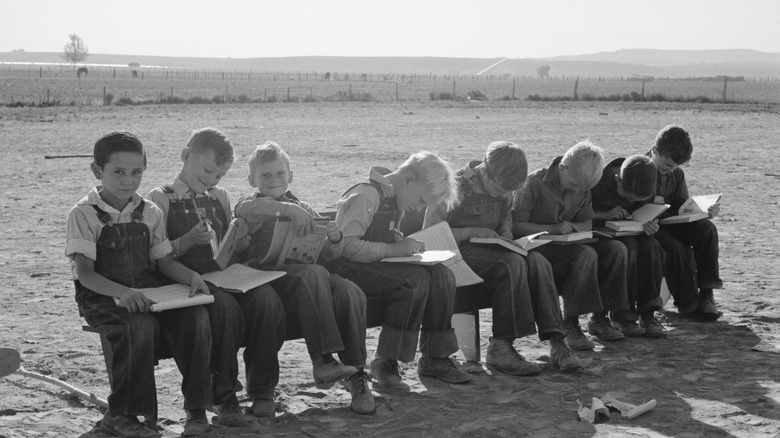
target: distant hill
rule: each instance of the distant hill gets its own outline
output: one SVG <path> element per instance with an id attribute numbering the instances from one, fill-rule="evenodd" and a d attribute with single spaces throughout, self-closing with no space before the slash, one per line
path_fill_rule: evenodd
<path id="1" fill-rule="evenodd" d="M 626 49 L 616 51 L 582 55 L 532 59 L 470 58 L 414 57 L 292 57 L 270 58 L 204 58 L 101 54 L 90 54 L 87 64 L 106 64 L 126 67 L 128 63 L 139 63 L 145 68 L 155 67 L 228 71 L 329 72 L 383 74 L 437 74 L 474 75 L 502 60 L 485 74 L 500 74 L 536 76 L 537 68 L 545 64 L 550 65 L 550 76 L 618 76 L 647 75 L 659 77 L 701 77 L 725 75 L 753 78 L 780 77 L 780 53 L 768 53 L 744 49 L 722 50 L 679 50 Z M 62 63 L 60 52 L 34 52 L 14 51 L 0 54 L 0 63 Z"/>

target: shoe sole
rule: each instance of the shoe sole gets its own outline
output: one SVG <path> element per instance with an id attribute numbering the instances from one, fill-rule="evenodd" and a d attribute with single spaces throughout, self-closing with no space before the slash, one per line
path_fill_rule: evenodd
<path id="1" fill-rule="evenodd" d="M 515 376 L 530 376 L 537 375 L 541 373 L 541 367 L 536 370 L 527 372 L 511 372 L 497 365 L 493 364 L 487 363 L 488 366 L 497 370 L 505 374 Z"/>
<path id="2" fill-rule="evenodd" d="M 315 384 L 316 388 L 321 389 L 329 389 L 339 382 L 348 378 L 355 374 L 355 372 L 349 371 L 345 371 L 335 378 L 329 381 L 316 381 L 315 379 Z"/>
<path id="3" fill-rule="evenodd" d="M 589 329 L 588 333 L 600 340 L 603 341 L 611 342 L 625 340 L 626 336 L 621 333 L 622 336 L 618 337 L 603 337 L 596 333 L 592 332 Z"/>
<path id="4" fill-rule="evenodd" d="M 435 378 L 442 381 L 446 383 L 455 384 L 465 384 L 471 382 L 471 378 L 470 377 L 466 379 L 457 381 L 455 380 L 449 380 L 445 379 L 440 376 L 432 374 L 422 373 L 421 374 L 418 370 L 418 376 L 423 377 L 428 377 Z"/>

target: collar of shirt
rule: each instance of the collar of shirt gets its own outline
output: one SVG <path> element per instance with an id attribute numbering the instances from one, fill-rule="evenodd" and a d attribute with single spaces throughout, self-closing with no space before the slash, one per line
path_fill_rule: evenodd
<path id="1" fill-rule="evenodd" d="M 552 183 L 558 190 L 564 191 L 560 183 L 560 174 L 559 165 L 562 160 L 562 156 L 557 156 L 551 163 L 548 167 L 545 175 L 543 179 L 544 183 Z"/>
<path id="2" fill-rule="evenodd" d="M 196 193 L 190 190 L 189 186 L 181 179 L 180 175 L 177 175 L 173 182 L 172 186 L 176 197 L 178 199 L 190 198 L 198 196 L 207 196 L 211 197 L 214 189 L 213 187 L 208 189 L 207 193 Z"/>
<path id="3" fill-rule="evenodd" d="M 98 185 L 92 188 L 88 194 L 79 202 L 79 204 L 90 205 L 94 205 L 109 214 L 118 214 L 120 215 L 126 213 L 130 214 L 144 199 L 139 194 L 135 193 L 131 196 L 131 201 L 124 208 L 122 212 L 117 211 L 116 209 L 108 204 L 100 197 L 99 192 L 103 186 Z"/>
<path id="4" fill-rule="evenodd" d="M 392 183 L 384 176 L 391 172 L 387 168 L 375 166 L 370 168 L 369 173 L 369 180 L 373 181 L 379 184 L 382 190 L 381 196 L 393 198 L 395 196 L 394 192 L 394 188 Z"/>

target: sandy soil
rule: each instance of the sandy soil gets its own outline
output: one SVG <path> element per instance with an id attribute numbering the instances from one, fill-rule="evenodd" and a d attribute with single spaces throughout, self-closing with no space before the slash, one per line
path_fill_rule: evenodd
<path id="1" fill-rule="evenodd" d="M 710 106 L 591 104 L 490 103 L 332 104 L 15 109 L 0 108 L 0 172 L 6 188 L 1 192 L 0 278 L 3 284 L 0 346 L 20 350 L 25 369 L 57 377 L 87 391 L 106 397 L 108 384 L 97 335 L 82 332 L 64 249 L 64 223 L 67 210 L 95 183 L 85 158 L 44 159 L 45 155 L 90 153 L 93 142 L 106 130 L 125 129 L 136 132 L 148 147 L 150 164 L 140 193 L 171 180 L 179 168 L 179 151 L 192 129 L 211 125 L 225 130 L 238 147 L 238 160 L 223 183 L 234 199 L 251 190 L 246 183 L 246 159 L 255 144 L 272 138 L 288 148 L 294 159 L 295 191 L 318 208 L 332 208 L 341 192 L 365 176 L 368 165 L 396 166 L 410 153 L 422 149 L 437 151 L 458 166 L 481 156 L 490 140 L 511 139 L 527 147 L 531 170 L 543 166 L 578 140 L 586 137 L 605 148 L 609 158 L 646 151 L 659 128 L 671 122 L 683 123 L 692 133 L 695 148 L 693 162 L 685 169 L 692 194 L 723 193 L 722 216 L 716 219 L 721 239 L 721 274 L 726 288 L 715 295 L 725 315 L 715 324 L 680 320 L 670 304 L 660 317 L 667 329 L 667 339 L 638 339 L 601 345 L 591 352 L 579 353 L 587 368 L 580 376 L 559 373 L 546 366 L 538 377 L 512 378 L 474 364 L 464 364 L 476 377 L 470 385 L 449 385 L 417 376 L 413 363 L 404 369 L 404 378 L 413 386 L 410 394 L 375 394 L 380 407 L 373 416 L 359 416 L 348 410 L 349 394 L 340 387 L 321 392 L 312 385 L 310 366 L 302 341 L 287 342 L 281 353 L 282 379 L 277 389 L 278 415 L 244 430 L 214 429 L 210 436 L 495 436 L 780 437 L 780 265 L 777 252 L 780 191 L 778 106 Z M 49 384 L 12 374 L 0 380 L 0 437 L 78 436 L 90 431 L 103 414 L 99 409 Z M 172 360 L 163 360 L 156 371 L 164 437 L 179 436 L 183 419 L 178 372 Z M 577 420 L 578 400 L 585 404 L 608 393 L 635 405 L 655 398 L 657 408 L 630 421 L 613 412 L 609 421 L 595 425 Z M 549 347 L 531 337 L 518 340 L 515 346 L 529 358 L 545 363 Z M 481 312 L 483 352 L 490 334 L 490 311 Z M 369 355 L 375 349 L 378 330 L 368 331 Z"/>

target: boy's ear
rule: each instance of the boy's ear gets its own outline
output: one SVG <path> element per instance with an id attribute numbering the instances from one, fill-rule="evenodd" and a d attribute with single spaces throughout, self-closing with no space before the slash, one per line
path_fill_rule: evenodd
<path id="1" fill-rule="evenodd" d="M 91 169 L 94 175 L 98 180 L 102 180 L 102 169 L 94 162 L 92 162 L 90 166 Z"/>
<path id="2" fill-rule="evenodd" d="M 413 174 L 409 173 L 404 173 L 402 179 L 403 177 L 402 181 L 407 185 L 414 182 L 415 180 L 415 178 Z"/>
<path id="3" fill-rule="evenodd" d="M 248 181 L 251 187 L 255 188 L 257 187 L 254 180 L 253 176 L 254 175 L 250 172 L 248 176 Z"/>
<path id="4" fill-rule="evenodd" d="M 181 158 L 182 162 L 186 162 L 190 156 L 191 154 L 191 150 L 188 148 L 184 148 L 181 153 Z"/>
<path id="5" fill-rule="evenodd" d="M 289 172 L 288 184 L 292 183 L 293 179 L 293 171 L 289 171 L 288 174 Z"/>

